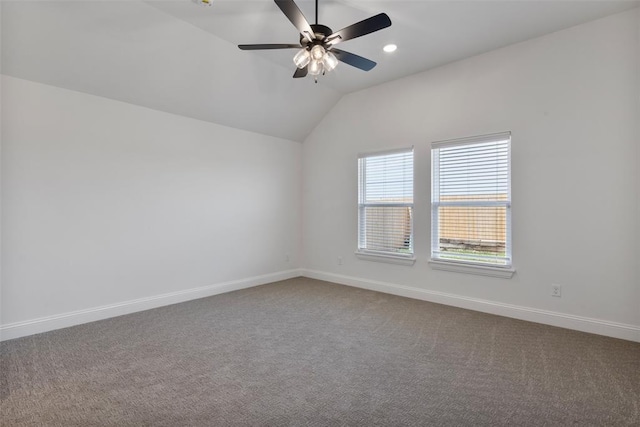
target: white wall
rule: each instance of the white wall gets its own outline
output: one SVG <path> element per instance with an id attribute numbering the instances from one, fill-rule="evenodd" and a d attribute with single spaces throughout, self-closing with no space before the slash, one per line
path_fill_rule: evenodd
<path id="1" fill-rule="evenodd" d="M 640 168 L 640 84 L 638 84 L 637 91 L 636 106 L 637 110 L 636 129 L 636 155 L 637 153 L 636 170 L 637 182 L 636 191 L 637 209 L 636 218 L 640 218 L 640 171 L 637 170 Z M 637 69 L 637 74 L 640 75 L 640 8 L 636 8 L 636 21 L 637 43 L 636 47 Z M 636 253 L 640 255 L 640 220 L 636 220 L 636 224 L 637 236 Z M 640 281 L 640 262 L 637 262 L 637 277 L 639 283 Z M 640 312 L 640 296 L 636 302 L 636 309 L 639 314 Z"/>
<path id="2" fill-rule="evenodd" d="M 636 9 L 458 62 L 344 97 L 303 144 L 303 186 L 305 266 L 309 275 L 409 295 L 576 328 L 614 334 L 640 340 L 640 274 L 637 268 L 639 256 L 635 232 L 639 227 L 637 199 L 639 191 L 638 120 L 639 61 L 638 13 Z M 503 131 L 512 131 L 513 234 L 515 277 L 508 280 L 432 270 L 428 265 L 430 234 L 430 142 Z M 357 242 L 357 153 L 415 145 L 415 248 L 418 261 L 411 267 L 358 260 L 354 254 Z M 549 296 L 551 283 L 563 285 L 562 299 Z M 337 265 L 337 256 L 344 259 L 344 265 Z"/>
<path id="3" fill-rule="evenodd" d="M 34 328 L 19 329 L 36 319 L 46 318 L 36 331 L 94 319 L 77 312 L 182 291 L 180 299 L 189 299 L 188 290 L 234 281 L 235 287 L 276 280 L 299 266 L 301 217 L 301 143 L 238 130 L 81 93 L 2 76 L 2 323 L 6 338 L 34 332 Z M 72 312 L 76 317 L 62 324 L 51 321 Z M 123 312 L 106 310 L 99 318 Z M 150 307 L 135 303 L 128 311 Z M 150 305 L 177 301 L 169 298 Z"/>
<path id="4" fill-rule="evenodd" d="M 1 101 L 3 97 L 2 90 L 2 80 L 0 77 L 0 324 L 1 326 L 3 300 L 2 297 L 2 228 L 1 224 L 2 210 L 2 191 L 1 193 L 2 185 L 2 119 L 2 103 Z M 0 2 L 0 24 L 2 21 L 2 2 Z M 0 51 L 0 71 L 2 68 L 2 56 Z M 2 45 L 2 31 L 0 31 L 0 48 Z"/>

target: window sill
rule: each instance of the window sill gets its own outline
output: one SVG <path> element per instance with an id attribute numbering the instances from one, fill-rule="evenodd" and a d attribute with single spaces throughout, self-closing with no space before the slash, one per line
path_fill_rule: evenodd
<path id="1" fill-rule="evenodd" d="M 457 272 L 462 273 L 509 279 L 514 275 L 515 269 L 508 267 L 497 267 L 482 265 L 475 265 L 456 262 L 436 260 L 431 259 L 429 263 L 433 269 L 438 270 Z"/>
<path id="2" fill-rule="evenodd" d="M 400 256 L 367 252 L 356 251 L 355 254 L 359 259 L 370 261 L 381 262 L 402 265 L 406 265 L 411 266 L 415 264 L 416 258 L 413 256 Z"/>

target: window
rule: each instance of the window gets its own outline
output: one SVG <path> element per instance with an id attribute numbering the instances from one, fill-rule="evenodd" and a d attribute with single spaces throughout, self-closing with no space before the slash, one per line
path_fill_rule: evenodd
<path id="1" fill-rule="evenodd" d="M 358 250 L 356 254 L 401 259 L 413 259 L 413 149 L 406 149 L 398 151 L 363 155 L 358 158 L 359 188 L 359 205 Z"/>
<path id="2" fill-rule="evenodd" d="M 463 263 L 474 265 L 511 268 L 511 225 L 510 150 L 511 134 L 504 133 L 432 143 L 432 230 L 431 257 L 433 261 Z"/>

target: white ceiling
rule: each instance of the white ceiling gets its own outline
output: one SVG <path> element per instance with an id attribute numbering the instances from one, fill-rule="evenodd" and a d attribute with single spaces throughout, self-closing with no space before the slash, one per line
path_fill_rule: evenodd
<path id="1" fill-rule="evenodd" d="M 2 72 L 9 75 L 264 134 L 302 141 L 343 94 L 362 89 L 638 6 L 639 1 L 595 0 L 536 1 L 520 0 L 493 1 L 479 0 L 456 1 L 434 0 L 358 0 L 320 1 L 319 22 L 336 30 L 381 12 L 388 13 L 393 23 L 390 28 L 340 44 L 340 48 L 376 61 L 379 65 L 368 73 L 343 64 L 314 84 L 311 78 L 293 79 L 294 66 L 291 58 L 296 50 L 240 51 L 236 44 L 267 43 L 297 43 L 299 37 L 296 30 L 272 0 L 216 0 L 212 7 L 198 6 L 189 0 L 129 1 L 3 1 L 2 6 Z M 307 0 L 298 0 L 298 5 L 310 22 L 314 21 L 314 2 Z M 384 53 L 381 48 L 392 41 L 399 49 L 391 54 Z"/>

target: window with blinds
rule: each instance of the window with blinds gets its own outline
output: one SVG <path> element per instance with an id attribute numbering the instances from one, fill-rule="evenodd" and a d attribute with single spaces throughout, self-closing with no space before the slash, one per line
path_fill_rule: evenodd
<path id="1" fill-rule="evenodd" d="M 358 160 L 359 186 L 359 204 L 358 251 L 362 253 L 413 257 L 413 149 L 398 151 L 361 155 Z"/>
<path id="2" fill-rule="evenodd" d="M 511 267 L 511 212 L 510 153 L 511 133 L 504 133 L 432 143 L 432 232 L 431 253 L 432 259 L 439 261 L 450 261 L 508 267 Z"/>

